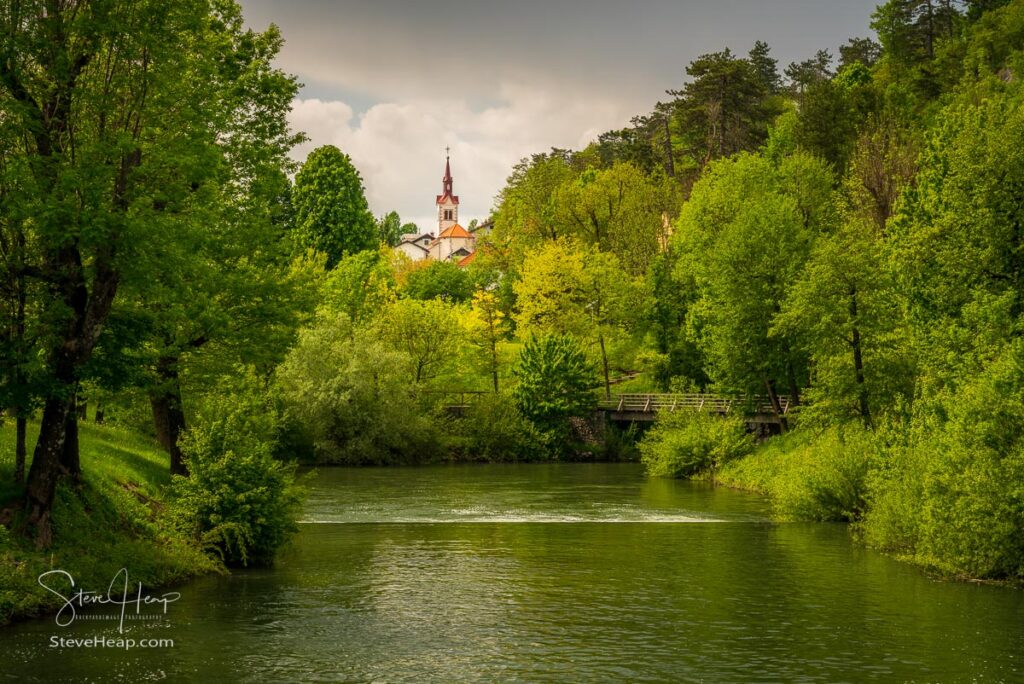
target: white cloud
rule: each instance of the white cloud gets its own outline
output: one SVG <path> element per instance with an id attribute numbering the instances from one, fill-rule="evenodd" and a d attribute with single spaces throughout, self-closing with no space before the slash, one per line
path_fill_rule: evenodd
<path id="1" fill-rule="evenodd" d="M 440 189 L 445 147 L 450 146 L 455 191 L 460 197 L 460 223 L 486 218 L 513 165 L 522 157 L 554 147 L 580 148 L 602 131 L 623 125 L 632 113 L 617 102 L 563 92 L 556 93 L 522 84 L 505 83 L 498 86 L 500 104 L 477 111 L 463 101 L 428 98 L 375 104 L 359 117 L 346 102 L 315 99 L 296 99 L 291 117 L 292 126 L 307 133 L 311 141 L 296 149 L 293 155 L 301 161 L 313 148 L 331 143 L 350 155 L 365 181 L 370 208 L 376 216 L 396 209 L 404 221 L 414 221 L 423 229 L 435 229 L 434 198 Z"/>

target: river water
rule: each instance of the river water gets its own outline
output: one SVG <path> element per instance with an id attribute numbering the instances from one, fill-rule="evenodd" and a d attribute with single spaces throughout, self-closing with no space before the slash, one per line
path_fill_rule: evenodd
<path id="1" fill-rule="evenodd" d="M 758 496 L 694 483 L 646 479 L 636 464 L 451 466 L 417 469 L 326 469 L 314 478 L 300 534 L 275 567 L 204 578 L 179 588 L 181 596 L 160 620 L 127 621 L 120 633 L 116 622 L 80 619 L 64 628 L 50 617 L 0 630 L 0 680 L 244 681 L 459 682 L 463 681 L 780 682 L 901 682 L 1024 681 L 1024 591 L 1000 587 L 935 581 L 917 569 L 853 544 L 843 525 L 772 523 L 765 501 Z M 152 648 L 50 647 L 53 638 L 96 638 L 172 639 L 175 645 Z"/>

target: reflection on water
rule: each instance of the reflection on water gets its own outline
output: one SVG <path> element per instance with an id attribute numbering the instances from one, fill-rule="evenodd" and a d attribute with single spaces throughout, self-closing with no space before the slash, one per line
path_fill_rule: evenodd
<path id="1" fill-rule="evenodd" d="M 474 466 L 392 470 L 325 470 L 317 475 L 300 536 L 275 568 L 206 578 L 187 586 L 165 622 L 128 627 L 137 636 L 174 637 L 175 648 L 115 652 L 48 648 L 48 638 L 55 633 L 93 635 L 110 629 L 81 622 L 62 632 L 49 621 L 26 623 L 0 633 L 0 675 L 23 680 L 78 679 L 264 681 L 852 681 L 1012 681 L 1024 678 L 1024 592 L 1003 588 L 932 581 L 917 570 L 851 544 L 845 527 L 831 525 L 770 523 L 761 498 L 705 485 L 645 479 L 635 465 Z"/>

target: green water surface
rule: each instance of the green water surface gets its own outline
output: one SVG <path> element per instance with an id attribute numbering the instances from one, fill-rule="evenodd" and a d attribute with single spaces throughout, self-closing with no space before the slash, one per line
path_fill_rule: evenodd
<path id="1" fill-rule="evenodd" d="M 127 620 L 121 633 L 117 621 L 80 619 L 62 628 L 50 617 L 0 630 L 0 681 L 119 681 L 584 682 L 901 682 L 1024 681 L 1024 592 L 1012 588 L 936 581 L 915 568 L 853 544 L 843 525 L 773 523 L 761 497 L 702 484 L 646 479 L 636 464 L 459 466 L 416 469 L 324 469 L 315 477 L 300 534 L 275 567 L 206 578 L 177 589 L 182 595 L 160 619 Z M 156 648 L 51 647 L 52 637 L 171 638 L 175 645 Z"/>

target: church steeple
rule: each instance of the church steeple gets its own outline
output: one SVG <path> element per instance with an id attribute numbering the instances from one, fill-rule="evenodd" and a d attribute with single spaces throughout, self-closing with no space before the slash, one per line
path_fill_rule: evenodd
<path id="1" fill-rule="evenodd" d="M 446 159 L 445 174 L 442 180 L 443 184 L 443 189 L 441 193 L 451 195 L 452 193 L 452 185 L 453 181 L 450 168 L 450 157 L 446 154 Z M 447 147 L 445 152 L 448 152 Z"/>
<path id="2" fill-rule="evenodd" d="M 445 172 L 442 181 L 442 193 L 436 197 L 436 204 L 438 208 L 438 236 L 448 228 L 456 224 L 458 220 L 458 211 L 459 197 L 453 194 L 453 180 L 450 167 L 450 149 L 446 147 L 446 159 Z"/>

